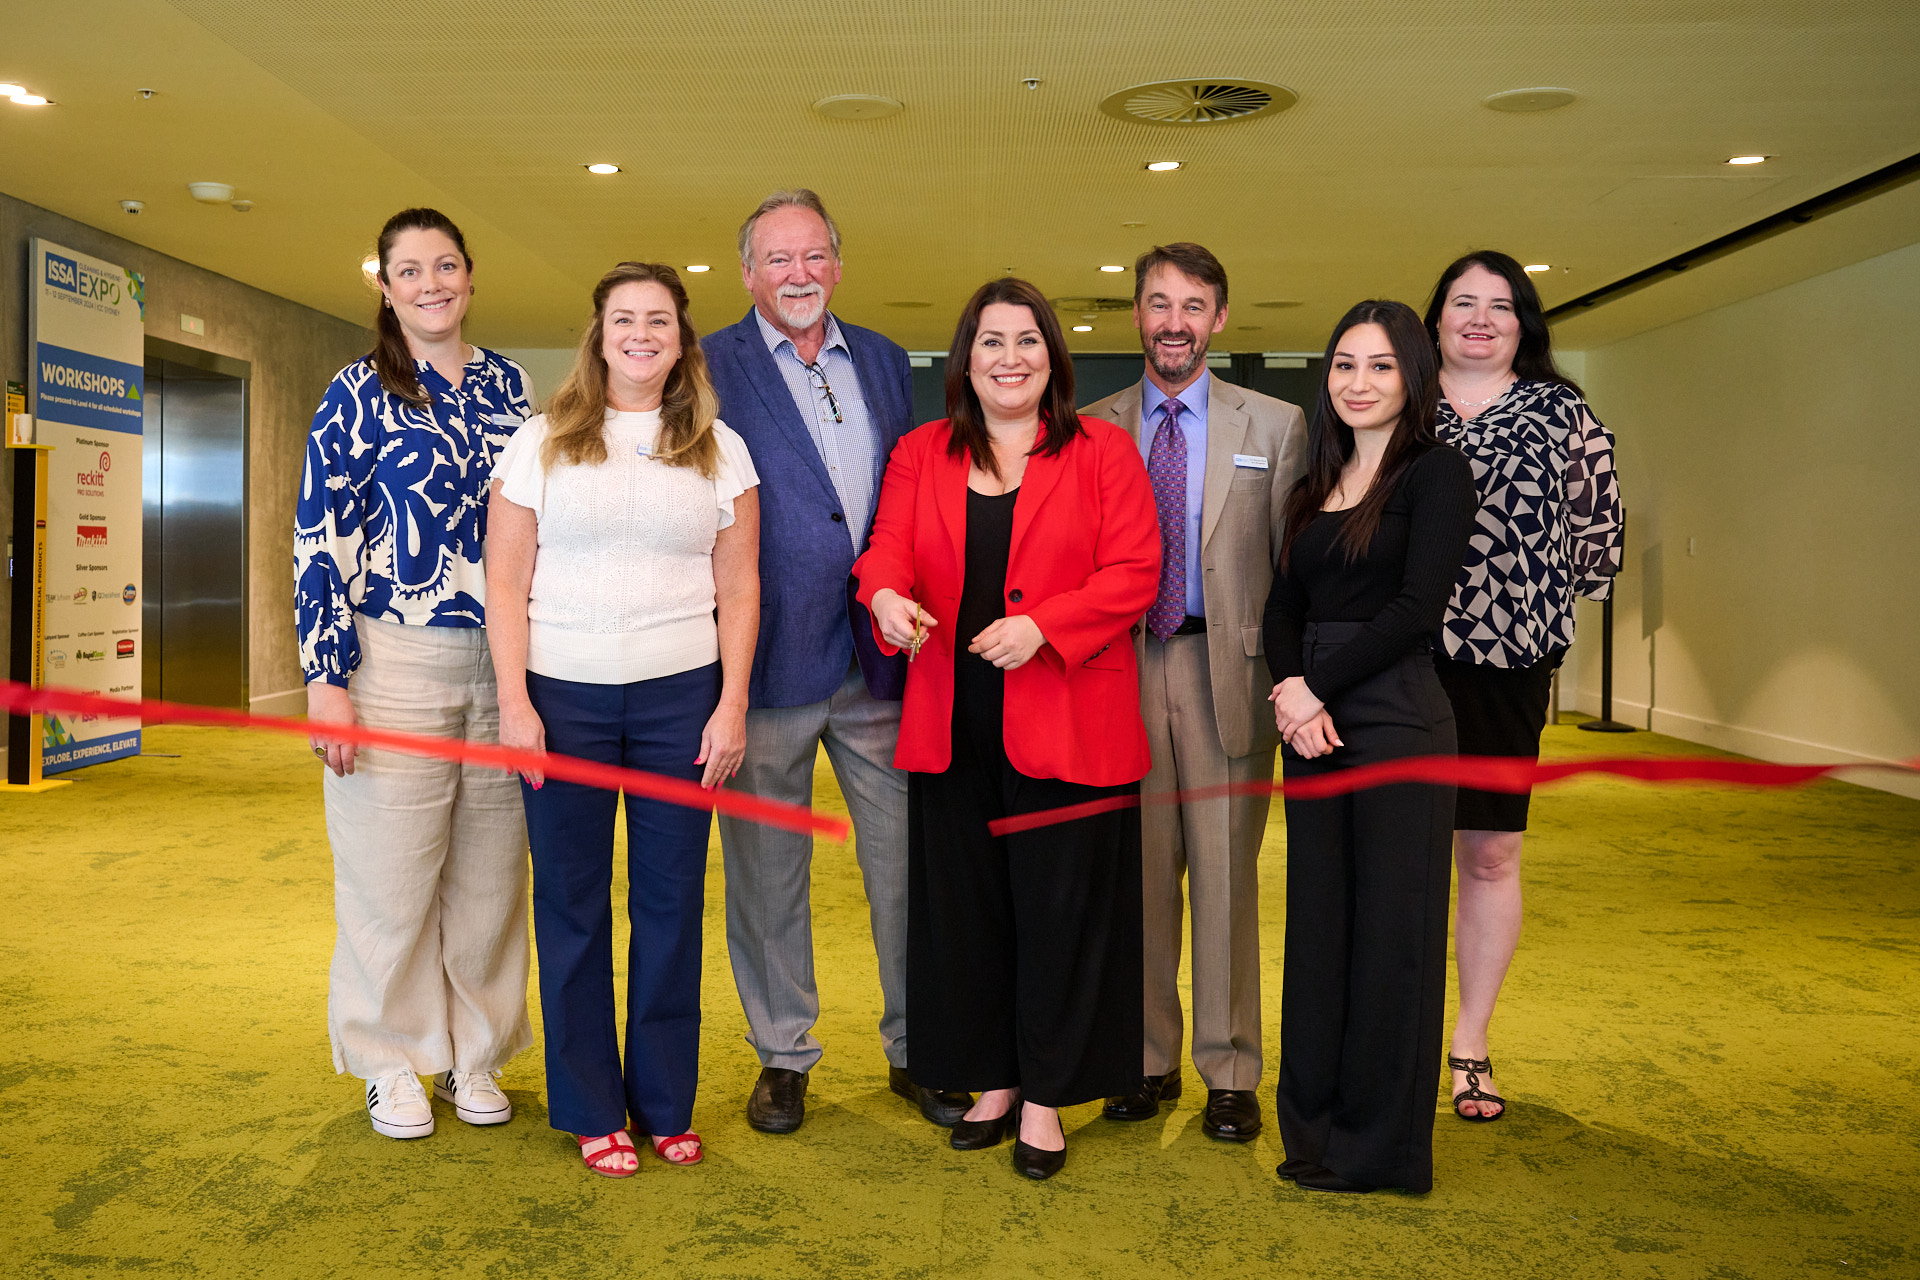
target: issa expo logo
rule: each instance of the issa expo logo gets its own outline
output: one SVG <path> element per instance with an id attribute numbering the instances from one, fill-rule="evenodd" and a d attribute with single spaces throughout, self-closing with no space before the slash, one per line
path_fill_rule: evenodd
<path id="1" fill-rule="evenodd" d="M 84 548 L 104 548 L 108 546 L 107 525 L 77 525 L 76 547 Z"/>
<path id="2" fill-rule="evenodd" d="M 121 282 L 113 276 L 99 272 L 62 255 L 46 253 L 45 282 L 47 286 L 105 303 L 117 304 L 121 297 Z"/>

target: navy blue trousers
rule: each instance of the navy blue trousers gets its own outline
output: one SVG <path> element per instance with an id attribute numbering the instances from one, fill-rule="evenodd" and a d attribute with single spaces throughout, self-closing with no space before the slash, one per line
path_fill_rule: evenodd
<path id="1" fill-rule="evenodd" d="M 617 1029 L 612 964 L 611 879 L 616 796 L 613 792 L 549 778 L 539 791 L 522 782 L 533 871 L 533 913 L 543 1020 L 550 1123 L 554 1129 L 595 1137 L 632 1125 L 639 1133 L 670 1137 L 690 1130 L 697 1082 L 704 885 L 711 812 L 627 795 L 630 942 L 624 1072 Z M 596 685 L 527 674 L 527 687 L 551 752 L 697 781 L 701 732 L 718 704 L 722 669 L 715 665 L 627 685 Z"/>

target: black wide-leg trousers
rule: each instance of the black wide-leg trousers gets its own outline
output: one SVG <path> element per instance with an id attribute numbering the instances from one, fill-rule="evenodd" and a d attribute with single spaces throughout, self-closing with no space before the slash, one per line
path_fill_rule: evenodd
<path id="1" fill-rule="evenodd" d="M 1349 1180 L 1425 1193 L 1432 1186 L 1432 1139 L 1442 1044 L 1455 789 L 1430 785 L 1392 785 L 1325 799 L 1285 802 L 1288 836 L 1287 905 L 1277 1117 L 1287 1157 L 1320 1165 Z M 1379 761 L 1456 751 L 1453 712 L 1428 654 L 1420 651 L 1337 696 L 1327 708 L 1344 746 L 1309 762 L 1283 747 L 1284 778 L 1291 782 Z M 1308 674 L 1350 637 L 1343 623 L 1310 628 L 1305 653 Z"/>
<path id="2" fill-rule="evenodd" d="M 911 1021 L 911 1075 L 924 1088 L 975 1091 L 1019 1087 L 1025 1100 L 1049 1107 L 1068 1106 L 1121 1093 L 1137 1085 L 1143 1046 L 1142 898 L 1139 813 L 1132 806 L 1001 838 L 988 834 L 991 819 L 1137 793 L 1138 784 L 1098 787 L 1027 776 L 1014 769 L 1005 754 L 998 690 L 971 697 L 963 681 L 954 708 L 951 765 L 943 774 L 909 773 L 907 1006 Z"/>

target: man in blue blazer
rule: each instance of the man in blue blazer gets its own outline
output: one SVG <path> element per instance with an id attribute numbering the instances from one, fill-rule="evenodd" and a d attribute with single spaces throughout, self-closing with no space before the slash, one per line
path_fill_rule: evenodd
<path id="1" fill-rule="evenodd" d="M 893 767 L 906 661 L 879 653 L 867 612 L 854 598 L 850 567 L 866 546 L 886 461 L 896 441 L 913 426 L 910 367 L 903 348 L 875 332 L 838 322 L 827 307 L 841 273 L 839 232 L 816 193 L 802 189 L 776 192 L 760 205 L 739 231 L 742 278 L 755 303 L 743 320 L 702 340 L 724 421 L 744 438 L 760 479 L 760 632 L 750 683 L 746 755 L 735 785 L 751 793 L 803 805 L 812 802 L 814 762 L 824 744 L 854 825 L 883 994 L 880 1031 L 891 1087 L 935 1123 L 950 1126 L 973 1104 L 970 1095 L 918 1089 L 909 1078 L 905 993 L 907 909 L 905 776 Z M 764 1132 L 789 1133 L 802 1125 L 808 1074 L 823 1052 L 811 1029 L 818 1018 L 809 898 L 812 837 L 723 816 L 719 819 L 727 882 L 727 933 L 733 973 L 762 1069 L 748 1103 L 748 1123 Z"/>

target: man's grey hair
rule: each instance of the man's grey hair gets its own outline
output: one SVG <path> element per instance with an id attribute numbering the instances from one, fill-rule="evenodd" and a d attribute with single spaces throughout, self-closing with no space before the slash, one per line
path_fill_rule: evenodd
<path id="1" fill-rule="evenodd" d="M 754 228 L 760 218 L 781 208 L 792 207 L 804 208 L 818 215 L 826 226 L 833 255 L 838 261 L 841 251 L 841 237 L 835 221 L 827 211 L 821 198 L 811 189 L 801 188 L 776 191 L 768 196 L 743 223 L 739 231 L 738 241 L 741 264 L 750 270 L 752 266 L 752 237 Z"/>

